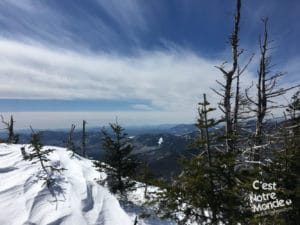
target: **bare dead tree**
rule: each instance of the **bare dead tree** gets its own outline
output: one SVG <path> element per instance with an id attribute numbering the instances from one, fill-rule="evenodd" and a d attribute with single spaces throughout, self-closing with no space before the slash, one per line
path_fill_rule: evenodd
<path id="1" fill-rule="evenodd" d="M 254 109 L 252 109 L 256 115 L 255 143 L 258 146 L 263 144 L 264 121 L 266 116 L 270 113 L 270 110 L 281 106 L 274 104 L 273 98 L 284 95 L 288 91 L 296 87 L 299 87 L 299 85 L 287 88 L 278 88 L 278 79 L 284 75 L 285 73 L 279 72 L 272 74 L 271 69 L 273 66 L 271 63 L 271 57 L 269 53 L 271 49 L 269 46 L 273 42 L 269 40 L 268 31 L 268 17 L 262 20 L 264 28 L 263 38 L 259 37 L 260 56 L 260 60 L 258 72 L 258 80 L 256 85 L 257 91 L 257 95 L 255 101 L 250 97 L 248 93 L 252 86 L 246 89 L 246 95 L 248 100 L 254 105 Z M 260 148 L 255 148 L 255 149 L 253 158 L 255 162 L 260 160 Z"/>
<path id="2" fill-rule="evenodd" d="M 73 138 L 74 131 L 76 126 L 73 124 L 72 124 L 68 135 L 67 146 L 68 149 L 73 151 L 73 155 L 76 151 L 76 149 Z"/>
<path id="3" fill-rule="evenodd" d="M 213 120 L 208 120 L 207 116 L 208 112 L 215 110 L 212 108 L 208 108 L 207 110 L 207 105 L 208 107 L 209 103 L 206 99 L 206 94 L 203 94 L 203 101 L 201 112 L 204 124 L 205 134 L 205 149 L 207 153 L 208 157 L 209 166 L 212 167 L 212 163 L 211 148 L 210 144 L 211 142 L 209 132 L 209 127 L 215 125 L 215 121 Z M 201 104 L 200 102 L 199 104 Z"/>
<path id="4" fill-rule="evenodd" d="M 82 136 L 82 156 L 84 157 L 88 156 L 86 154 L 86 125 L 87 123 L 84 119 L 83 121 Z"/>
<path id="5" fill-rule="evenodd" d="M 256 114 L 256 128 L 255 135 L 257 144 L 261 144 L 262 140 L 262 135 L 263 121 L 266 115 L 267 111 L 267 102 L 270 97 L 270 95 L 273 91 L 274 86 L 275 88 L 276 81 L 278 77 L 284 75 L 281 73 L 279 73 L 274 76 L 270 77 L 267 85 L 267 76 L 269 73 L 269 71 L 271 60 L 270 56 L 267 55 L 267 51 L 269 50 L 268 45 L 269 44 L 268 37 L 267 25 L 268 19 L 263 19 L 264 27 L 264 35 L 263 40 L 259 39 L 260 51 L 261 55 L 258 75 L 257 92 L 257 101 L 255 104 L 257 109 L 255 110 Z"/>
<path id="6" fill-rule="evenodd" d="M 138 224 L 138 220 L 136 215 L 134 222 L 134 225 L 137 225 Z"/>
<path id="7" fill-rule="evenodd" d="M 239 132 L 239 128 L 240 120 L 246 120 L 250 118 L 249 114 L 249 110 L 248 110 L 250 102 L 247 99 L 241 90 L 240 83 L 240 78 L 244 73 L 247 68 L 251 62 L 254 56 L 254 54 L 252 54 L 245 65 L 241 68 L 238 64 L 236 76 L 234 78 L 236 79 L 235 94 L 234 102 L 233 119 L 233 129 L 236 136 Z"/>
<path id="8" fill-rule="evenodd" d="M 225 84 L 218 81 L 217 82 L 221 87 L 221 92 L 217 91 L 213 89 L 215 93 L 222 97 L 223 101 L 220 103 L 219 107 L 224 114 L 225 128 L 226 144 L 226 148 L 228 152 L 234 149 L 234 139 L 233 141 L 234 132 L 232 110 L 231 100 L 232 96 L 232 90 L 234 75 L 238 67 L 238 59 L 240 55 L 243 51 L 238 50 L 239 42 L 239 31 L 241 4 L 241 0 L 236 0 L 236 8 L 234 24 L 234 28 L 232 33 L 229 38 L 229 40 L 232 50 L 232 66 L 230 70 L 225 70 L 225 63 L 217 67 L 222 73 L 225 79 Z"/>
<path id="9" fill-rule="evenodd" d="M 19 136 L 18 135 L 14 133 L 14 126 L 15 120 L 13 119 L 13 115 L 11 115 L 10 120 L 9 122 L 5 121 L 4 117 L 3 116 L 2 114 L 1 116 L 1 121 L 3 125 L 4 123 L 5 128 L 3 129 L 7 130 L 8 134 L 7 143 L 16 144 L 18 142 L 19 138 Z"/>

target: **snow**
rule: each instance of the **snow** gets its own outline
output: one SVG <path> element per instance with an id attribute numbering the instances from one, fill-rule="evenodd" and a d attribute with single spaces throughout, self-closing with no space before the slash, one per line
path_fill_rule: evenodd
<path id="1" fill-rule="evenodd" d="M 158 141 L 158 145 L 160 146 L 163 142 L 163 137 L 160 137 Z"/>
<path id="2" fill-rule="evenodd" d="M 57 185 L 54 190 L 55 196 L 52 195 L 47 187 L 43 185 L 43 182 L 37 179 L 40 169 L 40 165 L 23 160 L 20 149 L 23 145 L 14 145 L 0 144 L 0 225 L 7 225 L 84 225 L 133 225 L 134 215 L 128 216 L 121 207 L 117 199 L 105 188 L 99 185 L 95 180 L 105 176 L 105 174 L 101 174 L 95 170 L 91 161 L 76 155 L 72 158 L 72 153 L 63 148 L 45 146 L 45 148 L 51 148 L 56 150 L 49 155 L 52 165 L 58 165 L 67 169 L 60 174 L 56 176 Z M 28 145 L 25 145 L 26 151 L 28 151 Z"/>
<path id="3" fill-rule="evenodd" d="M 145 207 L 145 202 L 147 202 L 147 200 L 144 193 L 145 187 L 144 183 L 138 182 L 137 182 L 134 190 L 128 193 L 128 197 L 129 203 L 128 203 L 123 207 L 125 207 L 125 211 L 132 217 L 146 213 L 146 214 L 151 213 L 153 214 L 155 206 L 150 207 L 150 206 Z M 153 215 L 148 218 L 144 218 L 143 220 L 139 220 L 139 221 L 138 225 L 177 225 L 177 223 L 169 219 L 165 219 L 163 220 L 158 217 L 158 215 Z M 147 188 L 149 197 L 153 196 L 153 193 L 158 192 L 160 189 L 157 187 L 149 185 Z"/>

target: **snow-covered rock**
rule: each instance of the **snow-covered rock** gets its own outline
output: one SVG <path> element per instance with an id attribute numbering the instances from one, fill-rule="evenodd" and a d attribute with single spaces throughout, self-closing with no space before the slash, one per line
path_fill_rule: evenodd
<path id="1" fill-rule="evenodd" d="M 58 164 L 66 169 L 62 174 L 57 176 L 57 186 L 55 190 L 55 196 L 52 195 L 47 187 L 43 186 L 43 182 L 37 179 L 38 171 L 41 169 L 39 164 L 31 164 L 31 162 L 23 160 L 20 149 L 24 145 L 12 145 L 0 144 L 0 224 L 3 225 L 132 225 L 134 221 L 123 210 L 120 206 L 118 200 L 105 188 L 96 183 L 95 179 L 105 175 L 100 173 L 95 170 L 90 160 L 77 156 L 71 157 L 72 153 L 63 148 L 45 146 L 56 150 L 49 156 L 52 164 Z M 25 146 L 28 152 L 28 146 Z"/>

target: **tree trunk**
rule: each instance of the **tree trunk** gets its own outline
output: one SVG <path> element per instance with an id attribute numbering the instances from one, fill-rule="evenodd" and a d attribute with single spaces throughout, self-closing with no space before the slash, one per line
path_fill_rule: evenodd
<path id="1" fill-rule="evenodd" d="M 83 120 L 83 124 L 82 137 L 82 156 L 86 158 L 86 122 L 87 121 Z"/>

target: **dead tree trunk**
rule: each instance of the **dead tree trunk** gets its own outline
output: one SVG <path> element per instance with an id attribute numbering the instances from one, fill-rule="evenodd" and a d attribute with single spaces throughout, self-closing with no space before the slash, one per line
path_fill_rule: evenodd
<path id="1" fill-rule="evenodd" d="M 254 111 L 256 115 L 256 121 L 255 138 L 254 139 L 256 147 L 253 153 L 253 161 L 260 161 L 261 155 L 261 149 L 260 147 L 264 142 L 265 137 L 264 132 L 264 122 L 265 118 L 271 109 L 277 108 L 280 106 L 275 104 L 271 99 L 280 96 L 284 94 L 288 91 L 296 87 L 299 87 L 299 85 L 287 88 L 278 88 L 278 79 L 285 74 L 280 72 L 270 75 L 271 71 L 271 58 L 268 53 L 270 49 L 269 44 L 270 46 L 271 41 L 269 41 L 268 32 L 267 25 L 268 27 L 268 18 L 263 19 L 264 30 L 263 39 L 259 38 L 260 56 L 260 60 L 258 74 L 258 80 L 256 85 L 257 93 L 256 100 L 251 99 L 248 94 L 246 89 L 246 95 L 248 99 L 255 107 Z"/>
<path id="2" fill-rule="evenodd" d="M 5 126 L 5 128 L 3 129 L 7 130 L 8 134 L 7 143 L 14 144 L 16 144 L 18 142 L 19 138 L 19 136 L 14 133 L 14 124 L 15 122 L 12 115 L 11 114 L 10 121 L 8 122 L 5 121 L 3 116 L 1 114 L 1 118 L 2 122 Z"/>
<path id="3" fill-rule="evenodd" d="M 267 109 L 266 81 L 267 69 L 270 63 L 270 59 L 268 59 L 267 54 L 268 36 L 267 27 L 267 23 L 268 19 L 264 20 L 264 35 L 263 40 L 260 40 L 260 48 L 261 54 L 259 70 L 258 74 L 257 95 L 258 99 L 257 99 L 256 124 L 255 139 L 256 145 L 261 145 L 262 143 L 263 121 L 266 115 Z M 257 152 L 255 155 L 255 160 L 259 160 L 259 155 Z"/>
<path id="4" fill-rule="evenodd" d="M 82 136 L 82 156 L 85 157 L 86 157 L 86 123 L 87 123 L 84 119 L 83 121 Z"/>
<path id="5" fill-rule="evenodd" d="M 76 148 L 74 143 L 73 138 L 74 131 L 76 126 L 73 124 L 72 123 L 69 133 L 67 143 L 67 148 L 73 152 L 73 155 L 76 151 Z"/>
<path id="6" fill-rule="evenodd" d="M 217 82 L 221 87 L 221 92 L 214 90 L 215 92 L 223 98 L 223 100 L 220 104 L 220 108 L 224 114 L 225 129 L 226 143 L 226 148 L 228 152 L 234 149 L 234 132 L 232 110 L 231 100 L 232 96 L 232 84 L 234 77 L 236 71 L 238 66 L 238 57 L 243 52 L 238 50 L 239 36 L 240 10 L 241 12 L 241 0 L 236 0 L 236 10 L 234 24 L 234 29 L 229 39 L 231 45 L 232 51 L 232 67 L 229 71 L 225 70 L 224 65 L 216 67 L 223 73 L 225 80 L 225 85 L 217 80 Z"/>
<path id="7" fill-rule="evenodd" d="M 238 133 L 239 125 L 239 121 L 243 119 L 248 119 L 249 117 L 249 110 L 245 110 L 245 109 L 249 104 L 249 102 L 241 92 L 240 82 L 240 78 L 243 74 L 251 62 L 254 56 L 254 54 L 252 54 L 249 59 L 248 62 L 241 68 L 238 64 L 237 72 L 235 77 L 236 81 L 235 94 L 234 104 L 233 117 L 233 129 L 236 136 Z M 246 118 L 245 116 L 246 114 Z"/>
<path id="8" fill-rule="evenodd" d="M 211 140 L 210 139 L 209 131 L 208 120 L 207 115 L 208 111 L 209 110 L 205 107 L 209 104 L 206 99 L 206 94 L 203 94 L 204 101 L 203 108 L 204 123 L 205 135 L 205 141 L 206 145 L 205 146 L 208 157 L 209 166 L 212 167 L 212 160 L 210 144 Z"/>

